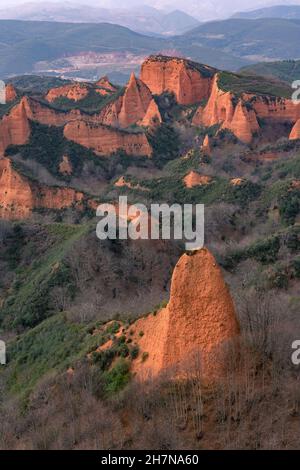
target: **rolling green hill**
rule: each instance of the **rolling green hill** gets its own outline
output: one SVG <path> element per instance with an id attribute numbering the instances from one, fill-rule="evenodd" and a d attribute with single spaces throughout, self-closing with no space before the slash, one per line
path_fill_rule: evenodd
<path id="1" fill-rule="evenodd" d="M 249 66 L 243 67 L 240 72 L 254 75 L 258 75 L 278 79 L 287 83 L 290 85 L 293 81 L 298 80 L 300 76 L 300 60 L 296 61 L 292 60 L 288 60 L 284 61 L 281 61 L 264 63 L 260 63 Z"/>

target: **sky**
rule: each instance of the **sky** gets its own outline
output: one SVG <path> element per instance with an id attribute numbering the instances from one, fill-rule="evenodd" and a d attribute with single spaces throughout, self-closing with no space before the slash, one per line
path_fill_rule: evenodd
<path id="1" fill-rule="evenodd" d="M 300 5 L 300 0 L 242 0 L 156 0 L 73 0 L 69 0 L 70 3 L 75 3 L 84 4 L 101 7 L 111 8 L 115 7 L 122 8 L 132 7 L 137 4 L 146 4 L 153 7 L 171 11 L 177 8 L 187 12 L 199 18 L 207 14 L 211 16 L 216 12 L 216 17 L 224 17 L 229 16 L 235 12 L 243 10 L 248 10 L 271 5 L 286 4 L 295 4 Z M 0 0 L 0 8 L 3 9 L 26 3 L 37 3 L 44 4 L 58 2 L 61 4 L 65 4 L 69 2 L 62 0 L 51 0 L 47 1 L 43 0 Z"/>

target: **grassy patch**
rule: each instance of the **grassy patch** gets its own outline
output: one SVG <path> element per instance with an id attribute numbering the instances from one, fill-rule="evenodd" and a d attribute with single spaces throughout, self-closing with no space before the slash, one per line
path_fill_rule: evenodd
<path id="1" fill-rule="evenodd" d="M 1 119 L 4 115 L 8 114 L 15 105 L 18 104 L 19 100 L 19 98 L 16 99 L 8 103 L 4 104 L 0 104 L 0 117 Z"/>
<path id="2" fill-rule="evenodd" d="M 36 325 L 46 318 L 52 313 L 50 309 L 50 291 L 56 286 L 66 286 L 72 289 L 72 280 L 68 268 L 63 261 L 68 251 L 77 240 L 87 232 L 89 226 L 55 224 L 46 227 L 50 235 L 55 235 L 54 240 L 44 256 L 38 258 L 34 258 L 30 264 L 18 270 L 16 279 L 0 313 L 0 322 L 3 327 L 32 327 Z"/>
<path id="3" fill-rule="evenodd" d="M 263 77 L 257 76 L 236 74 L 228 72 L 221 72 L 219 75 L 219 79 L 218 84 L 221 89 L 225 91 L 232 92 L 237 95 L 248 92 L 249 93 L 267 95 L 278 97 L 289 98 L 291 97 L 291 91 L 290 87 L 284 84 L 278 83 L 274 81 L 268 80 Z"/>
<path id="4" fill-rule="evenodd" d="M 109 395 L 116 393 L 122 389 L 126 386 L 130 379 L 130 366 L 129 362 L 122 358 L 120 358 L 116 363 L 111 370 L 108 371 L 103 374 L 104 384 L 104 388 L 105 392 Z"/>
<path id="5" fill-rule="evenodd" d="M 120 96 L 124 93 L 124 88 L 120 88 L 117 92 L 111 95 L 104 96 L 98 93 L 93 89 L 91 88 L 87 96 L 81 100 L 77 101 L 72 100 L 65 97 L 59 97 L 50 105 L 53 109 L 65 111 L 69 111 L 73 109 L 78 109 L 90 115 L 100 111 L 106 106 L 110 103 L 114 101 Z"/>
<path id="6" fill-rule="evenodd" d="M 63 314 L 58 314 L 46 320 L 41 324 L 21 336 L 20 339 L 15 340 L 8 344 L 8 366 L 9 370 L 8 387 L 12 393 L 19 393 L 25 396 L 45 374 L 49 374 L 66 370 L 78 359 L 87 354 L 90 349 L 98 346 L 102 341 L 101 335 L 90 335 L 88 327 L 72 323 L 66 319 Z"/>

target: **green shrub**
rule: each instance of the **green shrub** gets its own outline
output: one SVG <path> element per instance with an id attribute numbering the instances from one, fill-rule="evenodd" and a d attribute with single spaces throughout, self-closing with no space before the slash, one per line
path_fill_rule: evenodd
<path id="1" fill-rule="evenodd" d="M 295 259 L 294 259 L 292 263 L 292 267 L 294 272 L 294 276 L 298 279 L 300 279 L 300 259 L 299 257 Z"/>
<path id="2" fill-rule="evenodd" d="M 111 365 L 113 360 L 115 357 L 115 350 L 111 348 L 106 350 L 97 352 L 96 350 L 92 355 L 92 360 L 94 364 L 99 366 L 100 370 L 103 371 L 107 370 Z"/>
<path id="3" fill-rule="evenodd" d="M 170 124 L 162 123 L 154 132 L 152 131 L 147 134 L 150 143 L 153 149 L 153 160 L 158 167 L 162 167 L 169 161 L 174 159 L 178 157 L 180 152 L 179 148 L 180 142 L 178 133 L 175 130 Z"/>
<path id="4" fill-rule="evenodd" d="M 144 362 L 148 359 L 149 355 L 149 353 L 147 352 L 143 352 L 142 357 L 142 362 Z"/>
<path id="5" fill-rule="evenodd" d="M 104 372 L 103 376 L 104 382 L 104 387 L 105 391 L 108 395 L 113 394 L 120 391 L 127 385 L 130 379 L 129 363 L 124 359 L 120 358 L 111 370 Z"/>
<path id="6" fill-rule="evenodd" d="M 139 349 L 138 345 L 133 346 L 130 350 L 130 356 L 132 360 L 134 360 L 138 357 L 139 353 Z"/>
<path id="7" fill-rule="evenodd" d="M 285 224 L 291 225 L 295 223 L 295 220 L 300 211 L 300 191 L 297 189 L 293 190 L 288 190 L 279 200 L 279 209 L 282 220 Z"/>

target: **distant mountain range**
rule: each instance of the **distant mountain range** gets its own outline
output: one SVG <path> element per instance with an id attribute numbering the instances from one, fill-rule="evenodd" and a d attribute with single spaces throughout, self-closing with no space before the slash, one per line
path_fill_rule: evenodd
<path id="1" fill-rule="evenodd" d="M 296 19 L 300 19 L 300 5 L 278 5 L 276 6 L 268 7 L 246 12 L 240 12 L 233 15 L 233 19 L 234 18 L 255 19 L 272 18 Z"/>
<path id="2" fill-rule="evenodd" d="M 173 35 L 183 33 L 199 25 L 199 21 L 181 10 L 175 10 L 167 13 L 148 6 L 136 6 L 133 8 L 117 8 L 111 9 L 94 7 L 86 5 L 82 5 L 69 2 L 59 3 L 44 3 L 27 3 L 21 6 L 0 10 L 0 19 L 10 19 L 32 21 L 44 21 L 85 23 L 100 23 L 104 22 L 121 25 L 129 28 L 134 31 L 148 34 L 149 33 L 164 35 Z"/>
<path id="3" fill-rule="evenodd" d="M 108 73 L 117 78 L 121 73 L 122 81 L 126 81 L 131 70 L 138 70 L 140 64 L 147 55 L 160 52 L 170 55 L 182 56 L 223 69 L 234 70 L 257 62 L 299 58 L 300 20 L 279 19 L 233 19 L 205 23 L 184 34 L 165 38 L 141 34 L 124 27 L 107 23 L 74 23 L 30 21 L 0 20 L 0 77 L 5 78 L 14 75 L 28 73 L 62 76 L 66 78 L 77 78 L 88 79 Z"/>
<path id="4" fill-rule="evenodd" d="M 177 41 L 177 46 L 181 46 L 181 50 L 192 51 L 198 46 L 213 48 L 245 61 L 254 62 L 287 59 L 295 59 L 300 58 L 299 44 L 300 32 L 300 20 L 276 19 L 259 19 L 255 20 L 239 19 L 231 19 L 220 21 L 205 23 L 181 36 Z"/>

